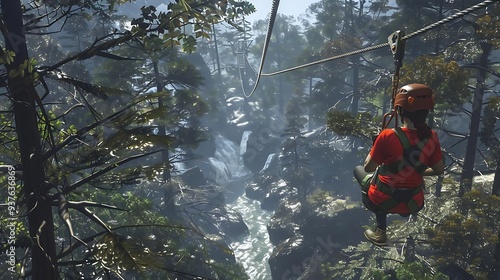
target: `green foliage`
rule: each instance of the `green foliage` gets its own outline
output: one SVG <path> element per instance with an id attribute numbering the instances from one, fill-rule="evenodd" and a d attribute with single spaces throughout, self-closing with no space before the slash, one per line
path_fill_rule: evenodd
<path id="1" fill-rule="evenodd" d="M 491 12 L 481 17 L 477 21 L 477 23 L 480 27 L 477 32 L 480 39 L 487 40 L 497 48 L 500 47 L 500 39 L 498 35 L 500 31 L 500 5 L 496 5 L 492 7 Z"/>
<path id="2" fill-rule="evenodd" d="M 9 65 L 10 64 L 14 61 L 15 55 L 16 54 L 12 51 L 7 51 L 2 48 L 1 47 L 0 54 L 1 54 L 0 59 L 0 63 L 5 65 Z"/>
<path id="3" fill-rule="evenodd" d="M 391 217 L 387 232 L 389 240 L 389 247 L 378 247 L 366 242 L 362 242 L 356 246 L 351 246 L 343 249 L 343 258 L 330 260 L 322 266 L 322 272 L 325 279 L 431 279 L 435 280 L 448 279 L 444 274 L 438 272 L 443 267 L 447 267 L 452 264 L 463 269 L 478 279 L 486 279 L 488 271 L 493 267 L 494 260 L 493 255 L 498 239 L 500 211 L 499 197 L 490 195 L 477 187 L 474 191 L 467 193 L 462 197 L 458 197 L 456 188 L 457 182 L 447 176 L 443 183 L 443 197 L 435 197 L 431 193 L 426 194 L 426 207 L 419 212 L 418 219 L 412 222 L 405 222 L 403 218 Z M 415 262 L 406 262 L 401 251 L 402 245 L 410 235 L 416 243 Z M 435 182 L 430 178 L 426 180 L 427 189 L 431 190 Z"/>
<path id="4" fill-rule="evenodd" d="M 217 251 L 221 254 L 225 254 L 229 260 L 233 256 L 233 252 L 223 244 L 216 240 L 212 240 L 196 230 L 190 227 L 174 224 L 166 218 L 161 208 L 145 196 L 157 198 L 164 192 L 160 184 L 145 181 L 131 188 L 124 188 L 117 190 L 101 190 L 90 187 L 83 188 L 78 192 L 73 192 L 70 196 L 70 201 L 80 201 L 84 199 L 97 202 L 91 212 L 110 228 L 110 231 L 94 223 L 89 223 L 87 218 L 79 213 L 77 209 L 70 209 L 72 222 L 79 236 L 87 242 L 88 238 L 82 236 L 92 236 L 92 241 L 87 245 L 91 248 L 72 251 L 71 256 L 64 254 L 60 260 L 64 262 L 76 258 L 91 259 L 95 261 L 95 275 L 103 275 L 108 272 L 125 277 L 132 275 L 141 279 L 165 279 L 169 277 L 184 275 L 210 275 L 214 270 L 221 279 L 248 279 L 240 266 L 232 264 L 219 263 L 213 259 L 212 251 Z M 64 228 L 58 228 L 59 236 L 65 236 Z M 102 207 L 109 204 L 115 205 L 119 208 Z M 74 267 L 71 271 L 78 270 Z"/>
<path id="5" fill-rule="evenodd" d="M 18 65 L 16 68 L 12 69 L 8 72 L 8 76 L 11 78 L 19 77 L 23 78 L 23 83 L 27 84 L 31 84 L 39 79 L 39 74 L 35 71 L 37 62 L 34 58 L 29 58 Z M 6 65 L 13 61 L 15 55 L 9 50 L 4 56 L 2 60 L 4 60 Z"/>
<path id="6" fill-rule="evenodd" d="M 327 113 L 327 127 L 334 132 L 339 135 L 345 136 L 348 135 L 356 136 L 362 138 L 366 138 L 371 139 L 374 134 L 379 130 L 378 125 L 370 114 L 366 112 L 364 113 L 357 113 L 355 117 L 351 112 L 344 111 L 330 110 Z"/>
<path id="7" fill-rule="evenodd" d="M 301 32 L 301 27 L 297 25 L 295 17 L 278 14 L 274 23 L 270 46 L 267 50 L 264 68 L 266 72 L 274 72 L 295 66 L 301 63 L 301 56 L 307 44 Z M 289 93 L 305 87 L 306 79 L 310 76 L 305 72 L 292 72 L 276 76 L 274 79 L 263 79 L 259 84 L 259 94 L 253 95 L 260 100 L 265 114 L 265 109 L 274 105 L 278 106 L 280 111 L 283 111 L 289 98 Z M 253 25 L 254 43 L 249 49 L 250 53 L 254 58 L 259 59 L 261 55 L 267 33 L 268 20 L 258 20 Z M 248 74 L 252 75 L 253 71 L 247 71 Z"/>
<path id="8" fill-rule="evenodd" d="M 93 246 L 92 251 L 92 255 L 96 258 L 98 267 L 105 268 L 119 275 L 128 270 L 143 272 L 147 269 L 160 269 L 164 267 L 162 260 L 159 255 L 152 252 L 141 244 L 139 244 L 130 239 L 126 239 L 113 232 L 109 232 L 100 238 Z"/>
<path id="9" fill-rule="evenodd" d="M 326 263 L 322 265 L 322 272 L 324 279 L 384 279 L 384 275 L 398 266 L 401 262 L 401 258 L 395 249 L 386 250 L 375 247 L 367 242 L 362 242 L 356 246 L 349 246 L 346 248 L 342 249 L 343 254 L 347 257 L 334 263 Z"/>
<path id="10" fill-rule="evenodd" d="M 311 190 L 313 182 L 313 174 L 309 167 L 310 163 L 307 150 L 308 144 L 307 139 L 302 135 L 304 134 L 303 130 L 307 120 L 302 116 L 301 97 L 295 97 L 290 100 L 287 106 L 286 111 L 287 126 L 283 134 L 286 138 L 283 143 L 279 158 L 282 169 L 282 178 L 286 181 L 288 185 L 297 190 L 299 200 L 303 205 L 307 203 L 306 199 L 307 195 Z"/>
<path id="11" fill-rule="evenodd" d="M 231 23 L 238 16 L 251 13 L 255 11 L 254 6 L 247 1 L 238 2 L 234 0 L 227 0 L 210 3 L 201 4 L 194 0 L 179 0 L 168 4 L 168 12 L 157 12 L 154 6 L 142 7 L 142 16 L 133 20 L 131 33 L 135 36 L 144 38 L 156 31 L 156 36 L 161 35 L 163 42 L 163 47 L 168 48 L 176 46 L 181 46 L 183 51 L 190 53 L 196 50 L 196 38 L 208 38 L 212 28 L 212 24 L 224 21 Z M 181 30 L 187 25 L 193 25 L 195 36 L 187 34 Z"/>
<path id="12" fill-rule="evenodd" d="M 404 264 L 396 268 L 396 279 L 401 280 L 410 280 L 414 279 L 431 280 L 448 280 L 448 277 L 441 273 L 432 273 L 428 267 L 421 263 L 415 262 Z"/>
<path id="13" fill-rule="evenodd" d="M 491 97 L 488 103 L 485 107 L 483 111 L 482 123 L 483 123 L 482 129 L 480 132 L 480 138 L 483 143 L 492 151 L 490 158 L 491 164 L 493 166 L 498 166 L 497 163 L 500 156 L 500 140 L 495 136 L 497 118 L 500 118 L 500 97 Z"/>
<path id="14" fill-rule="evenodd" d="M 315 18 L 318 24 L 308 25 L 305 33 L 308 40 L 307 58 L 306 62 L 323 59 L 353 51 L 363 47 L 385 41 L 387 37 L 393 30 L 389 32 L 384 32 L 387 25 L 387 16 L 389 7 L 385 1 L 372 1 L 368 4 L 364 1 L 352 2 L 323 0 L 310 5 L 310 16 Z M 378 82 L 386 79 L 381 73 L 381 68 L 390 69 L 392 63 L 389 50 L 385 52 L 368 52 L 358 56 L 354 56 L 321 64 L 319 67 L 309 68 L 307 74 L 315 78 L 314 87 L 310 97 L 311 115 L 323 125 L 325 113 L 334 107 L 342 111 L 352 105 L 354 111 L 359 109 L 355 106 L 360 98 L 369 106 L 368 101 L 364 98 L 375 91 L 379 91 L 382 84 Z M 354 85 L 354 81 L 359 79 L 363 81 Z M 353 91 L 357 86 L 359 93 Z M 373 106 L 367 110 L 373 112 Z"/>
<path id="15" fill-rule="evenodd" d="M 430 267 L 428 263 L 419 261 L 411 262 L 404 262 L 396 248 L 383 248 L 375 247 L 371 244 L 367 242 L 363 242 L 356 246 L 351 246 L 343 249 L 344 254 L 348 256 L 348 259 L 337 261 L 333 263 L 329 262 L 322 264 L 321 268 L 323 279 L 364 279 L 393 280 L 411 280 L 415 279 L 432 280 L 444 280 L 449 279 L 446 275 L 435 271 L 433 267 Z"/>
<path id="16" fill-rule="evenodd" d="M 420 56 L 413 62 L 409 64 L 405 64 L 402 68 L 402 75 L 400 81 L 400 85 L 412 83 L 422 83 L 427 85 L 432 88 L 435 96 L 435 108 L 441 112 L 447 109 L 458 110 L 468 99 L 471 93 L 468 88 L 468 81 L 471 74 L 468 70 L 462 69 L 456 61 L 447 61 L 441 56 Z"/>
<path id="17" fill-rule="evenodd" d="M 69 279 L 113 277 L 126 278 L 131 275 L 148 279 L 165 279 L 169 277 L 205 275 L 221 279 L 246 279 L 240 266 L 231 264 L 232 251 L 223 244 L 210 240 L 194 229 L 172 224 L 165 216 L 172 215 L 159 206 L 161 199 L 165 199 L 163 185 L 156 186 L 153 190 L 139 192 L 139 183 L 161 181 L 162 174 L 171 168 L 171 159 L 161 159 L 157 152 L 195 145 L 203 138 L 197 118 L 205 114 L 208 108 L 195 89 L 201 85 L 201 76 L 195 67 L 175 54 L 179 45 L 185 52 L 194 52 L 198 38 L 207 38 L 213 24 L 225 21 L 231 23 L 236 16 L 253 12 L 255 8 L 250 3 L 231 0 L 207 2 L 179 0 L 169 4 L 169 12 L 158 14 L 154 7 L 144 7 L 140 17 L 132 21 L 132 31 L 121 30 L 117 23 L 121 22 L 113 12 L 114 5 L 124 1 L 40 1 L 39 6 L 24 10 L 28 29 L 34 30 L 42 17 L 46 26 L 59 25 L 59 20 L 64 21 L 62 37 L 46 35 L 30 47 L 35 56 L 28 59 L 17 68 L 4 73 L 2 87 L 7 88 L 8 77 L 24 77 L 24 86 L 34 89 L 40 81 L 40 91 L 49 119 L 34 125 L 42 133 L 41 161 L 44 185 L 35 187 L 49 208 L 58 208 L 60 217 L 55 216 L 53 224 L 47 219 L 44 230 L 55 231 L 56 238 L 38 245 L 49 251 L 56 251 L 60 277 Z M 2 128 L 0 136 L 2 161 L 15 165 L 19 163 L 19 151 L 11 113 L 12 99 L 3 93 L 0 118 Z M 20 215 L 16 228 L 17 248 L 29 248 L 32 244 L 25 230 L 31 222 L 22 217 L 31 209 L 26 209 L 26 197 L 18 200 Z M 0 62 L 6 67 L 18 54 L 3 49 L 0 53 Z M 219 248 L 229 264 L 217 264 L 211 254 L 212 248 Z M 18 262 L 24 271 L 29 270 L 32 262 Z M 154 73 L 150 61 L 159 63 L 160 73 Z M 195 33 L 186 35 L 185 28 L 191 24 Z M 21 250 L 29 253 L 19 258 L 31 259 L 31 250 Z M 162 85 L 152 94 L 150 88 L 158 83 Z M 42 62 L 49 65 L 38 65 L 36 56 L 41 57 Z M 167 129 L 167 135 L 158 132 L 162 126 Z M 27 180 L 20 171 L 18 180 Z M 96 25 L 98 30 L 91 30 L 87 25 Z M 0 218 L 3 226 L 6 221 L 3 213 Z M 37 8 L 45 10 L 40 18 Z M 8 7 L 2 7 L 2 12 L 8 12 Z M 53 136 L 55 143 L 47 144 Z M 156 200 L 145 198 L 145 193 Z M 160 87 L 170 85 L 169 90 Z M 140 81 L 132 79 L 139 75 Z"/>
<path id="18" fill-rule="evenodd" d="M 460 199 L 456 201 L 458 211 L 447 214 L 442 218 L 438 225 L 426 229 L 426 233 L 429 237 L 430 244 L 436 251 L 433 257 L 439 266 L 451 263 L 455 264 L 463 268 L 479 279 L 485 279 L 487 273 L 494 262 L 493 255 L 494 249 L 498 239 L 500 210 L 500 198 L 486 194 L 478 190 L 474 190 L 467 193 Z"/>

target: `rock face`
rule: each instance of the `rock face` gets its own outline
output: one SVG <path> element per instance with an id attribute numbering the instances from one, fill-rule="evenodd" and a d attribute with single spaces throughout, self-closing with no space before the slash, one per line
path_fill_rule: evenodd
<path id="1" fill-rule="evenodd" d="M 268 165 L 268 168 L 277 168 L 276 160 L 272 161 L 268 156 L 280 150 L 282 142 L 280 135 L 282 130 L 282 125 L 281 121 L 277 121 L 281 124 L 277 125 L 276 122 L 277 118 L 272 118 L 271 122 L 258 124 L 253 127 L 252 132 L 249 136 L 245 152 L 242 156 L 244 160 L 245 165 L 255 174 L 262 170 L 268 161 L 271 160 L 271 165 Z"/>
<path id="2" fill-rule="evenodd" d="M 199 167 L 193 167 L 180 174 L 179 176 L 186 185 L 193 187 L 197 187 L 208 184 L 207 183 L 207 181 L 204 176 L 203 173 Z"/>
<path id="3" fill-rule="evenodd" d="M 334 199 L 330 196 L 326 195 L 318 198 L 308 206 L 307 211 L 303 209 L 299 202 L 293 198 L 286 198 L 276 211 L 268 226 L 269 233 L 271 242 L 276 245 L 269 262 L 274 280 L 285 279 L 315 280 L 320 278 L 320 266 L 327 261 L 341 257 L 341 249 L 351 245 L 355 245 L 364 240 L 363 233 L 363 226 L 367 224 L 371 215 L 362 208 L 349 205 L 343 200 Z"/>
<path id="4" fill-rule="evenodd" d="M 271 269 L 272 279 L 294 279 L 290 277 L 297 273 L 296 272 L 301 270 L 302 265 L 300 264 L 304 261 L 304 256 L 307 256 L 311 254 L 311 250 L 306 245 L 303 236 L 299 235 L 295 235 L 287 239 L 277 246 L 270 257 L 269 262 Z"/>
<path id="5" fill-rule="evenodd" d="M 293 237 L 297 233 L 299 229 L 300 219 L 298 216 L 302 207 L 298 201 L 290 199 L 286 199 L 275 212 L 268 224 L 267 227 L 271 243 L 275 246 L 277 246 L 282 242 L 289 238 Z"/>
<path id="6" fill-rule="evenodd" d="M 239 180 L 233 180 L 229 181 L 227 185 L 223 188 L 223 192 L 226 200 L 226 203 L 231 203 L 238 199 L 239 197 L 245 193 L 245 189 L 247 184 L 247 180 L 246 179 L 243 179 Z"/>
<path id="7" fill-rule="evenodd" d="M 285 198 L 290 195 L 291 191 L 289 187 L 284 180 L 280 179 L 278 182 L 274 182 L 269 185 L 267 190 L 264 196 L 261 200 L 261 208 L 264 210 L 272 211 L 276 209 Z"/>
<path id="8" fill-rule="evenodd" d="M 202 185 L 206 185 L 207 181 L 204 176 L 203 173 L 199 167 L 193 167 L 191 168 L 186 170 L 181 174 L 179 176 L 183 181 L 186 185 L 193 187 L 198 187 Z"/>

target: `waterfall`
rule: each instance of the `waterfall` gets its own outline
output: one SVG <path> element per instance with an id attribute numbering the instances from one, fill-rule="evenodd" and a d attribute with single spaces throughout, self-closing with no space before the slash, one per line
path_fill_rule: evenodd
<path id="1" fill-rule="evenodd" d="M 229 169 L 225 162 L 215 157 L 209 157 L 209 162 L 215 172 L 215 180 L 218 185 L 225 185 L 229 182 L 231 178 L 231 174 Z"/>
<path id="2" fill-rule="evenodd" d="M 242 158 L 245 153 L 246 153 L 248 140 L 252 132 L 250 131 L 244 131 L 242 135 L 242 137 L 240 143 L 240 158 Z"/>
<path id="3" fill-rule="evenodd" d="M 273 247 L 269 239 L 267 229 L 267 224 L 273 213 L 260 209 L 260 202 L 254 200 L 248 199 L 245 195 L 241 195 L 236 201 L 227 205 L 230 208 L 239 212 L 242 216 L 249 229 L 249 234 L 231 243 L 237 261 L 241 263 L 245 269 L 251 280 L 269 280 L 271 277 L 270 269 L 267 261 L 272 253 Z M 232 181 L 240 181 L 242 182 L 252 174 L 244 165 L 242 156 L 245 154 L 248 141 L 251 131 L 244 131 L 239 145 L 220 135 L 216 135 L 215 140 L 216 150 L 213 157 L 209 157 L 209 162 L 215 173 L 215 179 L 218 185 L 225 186 Z"/>
<path id="4" fill-rule="evenodd" d="M 251 173 L 244 165 L 241 153 L 241 148 L 237 144 L 221 135 L 216 135 L 215 140 L 216 150 L 214 156 L 209 158 L 209 161 L 213 169 L 216 174 L 215 179 L 217 184 L 224 187 L 230 181 L 243 179 L 251 175 Z"/>

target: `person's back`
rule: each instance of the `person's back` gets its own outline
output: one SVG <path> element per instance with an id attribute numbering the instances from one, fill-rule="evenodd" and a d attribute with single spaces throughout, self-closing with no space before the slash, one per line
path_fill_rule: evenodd
<path id="1" fill-rule="evenodd" d="M 393 192 L 389 195 L 383 192 L 382 185 L 389 187 L 392 191 L 397 190 L 402 190 L 415 189 L 419 187 L 423 187 L 423 173 L 419 169 L 435 165 L 441 159 L 441 155 L 439 141 L 436 133 L 432 132 L 429 138 L 422 140 L 418 137 L 418 131 L 415 129 L 410 129 L 406 127 L 392 129 L 385 129 L 379 136 L 372 149 L 371 158 L 376 162 L 380 162 L 377 185 L 368 190 L 368 196 L 374 204 L 379 205 L 390 198 L 391 195 L 394 196 Z M 412 211 L 405 204 L 405 199 L 396 199 L 399 201 L 404 201 L 390 209 L 382 209 L 389 213 L 408 214 Z M 415 195 L 411 195 L 417 204 L 419 209 L 423 207 L 424 198 L 423 193 L 419 191 Z M 403 146 L 402 141 L 408 141 L 406 150 Z M 398 136 L 396 130 L 399 130 L 400 135 Z M 403 197 L 406 194 L 401 193 Z M 415 165 L 422 166 L 419 168 Z M 422 147 L 418 148 L 420 144 Z M 405 139 L 399 140 L 404 137 Z"/>
<path id="2" fill-rule="evenodd" d="M 414 214 L 423 208 L 424 201 L 423 186 L 424 188 L 423 176 L 430 175 L 437 175 L 443 173 L 444 166 L 439 141 L 436 133 L 429 128 L 425 121 L 429 112 L 434 106 L 432 91 L 429 87 L 421 84 L 411 84 L 401 88 L 396 96 L 394 105 L 397 109 L 402 121 L 402 127 L 384 130 L 376 139 L 372 148 L 365 161 L 363 168 L 365 172 L 373 172 L 377 170 L 363 196 L 364 205 L 376 214 L 377 222 L 377 231 L 365 230 L 365 238 L 378 245 L 386 245 L 386 213 L 396 213 L 404 215 Z M 358 181 L 366 176 L 360 171 L 361 167 L 355 167 L 355 176 Z"/>

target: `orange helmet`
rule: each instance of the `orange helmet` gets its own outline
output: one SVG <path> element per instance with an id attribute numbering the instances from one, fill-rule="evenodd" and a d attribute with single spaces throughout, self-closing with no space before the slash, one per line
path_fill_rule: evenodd
<path id="1" fill-rule="evenodd" d="M 433 93 L 431 88 L 426 85 L 422 84 L 411 84 L 403 86 L 399 89 L 396 95 L 394 103 L 394 107 L 401 107 L 405 110 L 411 112 L 419 110 L 432 110 L 434 106 L 434 98 Z"/>

